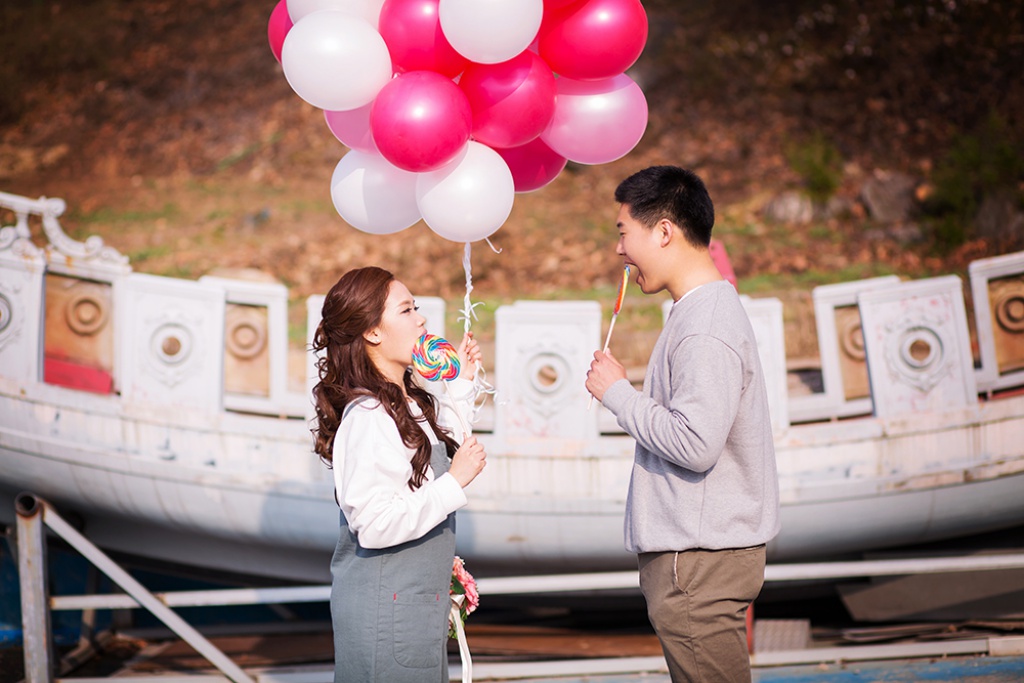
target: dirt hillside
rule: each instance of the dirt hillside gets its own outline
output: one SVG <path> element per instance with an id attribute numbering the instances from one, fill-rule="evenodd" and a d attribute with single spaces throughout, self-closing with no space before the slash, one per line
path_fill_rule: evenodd
<path id="1" fill-rule="evenodd" d="M 717 235 L 726 245 L 744 291 L 760 295 L 889 272 L 913 276 L 963 271 L 970 259 L 997 253 L 1015 244 L 1013 235 L 979 237 L 969 228 L 950 240 L 920 203 L 908 218 L 895 224 L 876 221 L 859 200 L 864 183 L 881 172 L 898 172 L 912 179 L 920 200 L 929 197 L 938 169 L 948 169 L 950 152 L 994 124 L 1012 160 L 996 170 L 996 183 L 1008 186 L 1019 207 L 1024 172 L 1019 163 L 1024 119 L 1024 10 L 1019 2 L 992 0 L 808 0 L 707 2 L 646 0 L 651 32 L 645 52 L 631 72 L 644 89 L 651 110 L 648 131 L 633 153 L 610 165 L 569 167 L 547 188 L 517 197 L 511 218 L 493 239 L 501 254 L 478 244 L 473 257 L 476 296 L 494 303 L 518 296 L 611 296 L 619 264 L 612 250 L 613 188 L 622 177 L 650 163 L 676 163 L 703 174 L 718 205 Z M 328 185 L 332 169 L 346 149 L 330 135 L 319 112 L 292 93 L 266 42 L 266 23 L 274 3 L 236 0 L 8 0 L 0 10 L 0 93 L 0 191 L 65 197 L 70 209 L 61 222 L 72 235 L 101 234 L 143 271 L 193 278 L 217 267 L 253 267 L 268 271 L 290 286 L 295 301 L 326 289 L 348 267 L 376 262 L 391 268 L 422 291 L 456 300 L 462 292 L 461 246 L 438 238 L 421 223 L 393 237 L 369 237 L 344 224 L 331 206 Z M 827 195 L 840 201 L 840 209 L 795 225 L 766 219 L 765 204 L 787 190 L 813 191 L 814 173 L 825 174 Z M 801 150 L 813 158 L 809 168 L 798 163 Z"/>

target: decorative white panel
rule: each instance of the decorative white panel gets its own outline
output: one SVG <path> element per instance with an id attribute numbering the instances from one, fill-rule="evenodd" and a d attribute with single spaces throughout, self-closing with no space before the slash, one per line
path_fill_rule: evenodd
<path id="1" fill-rule="evenodd" d="M 843 366 L 862 366 L 865 358 L 862 328 L 857 307 L 857 297 L 861 292 L 877 290 L 899 284 L 899 276 L 881 277 L 815 287 L 812 294 L 824 392 L 790 397 L 790 416 L 795 421 L 809 421 L 870 414 L 873 408 L 870 396 L 849 398 L 844 379 Z M 849 309 L 851 314 L 838 320 L 836 312 Z"/>
<path id="2" fill-rule="evenodd" d="M 741 296 L 743 306 L 750 320 L 754 332 L 765 382 L 772 425 L 773 434 L 779 435 L 789 428 L 789 419 L 785 343 L 782 302 L 776 298 L 753 298 Z"/>
<path id="3" fill-rule="evenodd" d="M 304 396 L 289 394 L 288 388 L 288 290 L 284 285 L 272 282 L 233 279 L 228 277 L 204 276 L 199 279 L 199 283 L 222 288 L 227 303 L 265 310 L 265 316 L 228 316 L 225 327 L 225 344 L 223 353 L 241 356 L 267 356 L 269 378 L 267 395 L 261 396 L 225 391 L 224 404 L 229 409 L 268 414 L 302 416 L 304 412 Z M 262 354 L 265 345 L 268 354 Z"/>
<path id="4" fill-rule="evenodd" d="M 131 271 L 127 258 L 97 236 L 91 236 L 82 243 L 66 236 L 58 220 L 67 207 L 63 199 L 42 197 L 36 199 L 0 192 L 0 207 L 14 213 L 16 221 L 14 225 L 0 227 L 0 361 L 3 365 L 5 376 L 28 381 L 42 381 L 43 345 L 41 337 L 45 318 L 44 270 L 79 278 L 114 284 Z M 30 218 L 41 224 L 46 243 L 43 249 L 36 247 L 31 240 Z"/>
<path id="5" fill-rule="evenodd" d="M 585 388 L 585 379 L 595 350 L 600 348 L 601 309 L 597 302 L 530 301 L 498 308 L 496 315 L 496 415 L 494 431 L 496 436 L 520 437 L 592 438 L 597 436 L 598 405 L 587 410 L 590 395 Z"/>
<path id="6" fill-rule="evenodd" d="M 971 262 L 969 271 L 981 364 L 976 374 L 979 391 L 992 391 L 1024 385 L 1024 251 Z"/>
<path id="7" fill-rule="evenodd" d="M 971 407 L 977 405 L 977 393 L 961 281 L 956 275 L 903 283 L 878 290 L 863 292 L 858 297 L 875 414 L 883 417 Z"/>
<path id="8" fill-rule="evenodd" d="M 319 382 L 317 363 L 323 352 L 313 352 L 313 340 L 320 321 L 325 295 L 310 295 L 306 301 L 307 314 L 306 357 L 306 418 L 311 428 L 316 415 L 312 400 L 313 387 Z"/>
<path id="9" fill-rule="evenodd" d="M 42 346 L 40 339 L 43 311 L 43 287 L 45 263 L 42 251 L 33 245 L 28 238 L 27 230 L 23 233 L 19 226 L 0 227 L 0 366 L 5 377 L 23 382 L 35 382 L 41 379 Z"/>
<path id="10" fill-rule="evenodd" d="M 214 413 L 222 410 L 224 323 L 225 302 L 223 289 L 202 283 L 133 273 L 122 282 L 119 312 L 119 346 L 122 359 L 122 395 L 128 405 L 137 404 L 204 413 Z"/>

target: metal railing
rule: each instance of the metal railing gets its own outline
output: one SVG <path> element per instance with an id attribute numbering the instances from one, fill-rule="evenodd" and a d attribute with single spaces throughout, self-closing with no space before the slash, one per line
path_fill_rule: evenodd
<path id="1" fill-rule="evenodd" d="M 18 563 L 21 596 L 26 683 L 54 683 L 53 648 L 50 627 L 50 611 L 145 608 L 180 638 L 189 644 L 233 683 L 256 683 L 240 667 L 170 608 L 183 607 L 325 602 L 330 600 L 330 585 L 167 592 L 150 592 L 61 517 L 49 503 L 30 493 L 22 493 L 16 498 Z M 764 581 L 775 582 L 875 576 L 1024 569 L 1024 552 L 1011 554 L 821 563 L 767 565 Z M 49 528 L 108 576 L 125 594 L 51 596 L 47 595 L 45 527 Z M 634 589 L 640 588 L 637 571 L 477 579 L 480 595 L 516 595 Z M 1024 637 L 1003 638 L 993 647 L 988 640 L 962 641 L 954 647 L 955 652 L 1024 655 Z M 950 651 L 937 652 L 933 646 L 907 646 L 891 651 L 891 656 L 928 656 L 955 653 Z M 838 653 L 812 651 L 803 658 L 759 662 L 767 665 L 819 661 L 821 657 L 842 658 Z M 624 672 L 625 661 L 595 660 L 593 673 Z M 654 659 L 641 657 L 643 667 L 629 671 L 649 671 Z M 865 658 L 881 658 L 874 653 L 882 646 L 873 646 Z M 577 666 L 577 672 L 589 671 L 586 666 Z M 848 659 L 851 650 L 841 649 Z"/>

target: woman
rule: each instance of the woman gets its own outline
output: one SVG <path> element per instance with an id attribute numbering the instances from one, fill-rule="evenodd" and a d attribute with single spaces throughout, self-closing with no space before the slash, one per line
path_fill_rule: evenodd
<path id="1" fill-rule="evenodd" d="M 425 330 L 425 319 L 418 313 L 409 290 L 384 269 L 369 267 L 346 272 L 327 294 L 312 348 L 323 353 L 318 365 L 320 382 L 313 388 L 318 422 L 314 432 L 316 453 L 333 468 L 337 499 L 341 508 L 341 532 L 332 563 L 331 605 L 335 644 L 335 682 L 427 683 L 448 681 L 446 646 L 450 580 L 455 543 L 455 511 L 467 503 L 463 490 L 485 467 L 485 451 L 473 436 L 462 433 L 453 410 L 469 408 L 475 363 L 482 357 L 478 345 L 468 333 L 458 348 L 464 374 L 448 386 L 463 405 L 437 408 L 433 397 L 414 381 L 410 367 L 414 345 Z"/>

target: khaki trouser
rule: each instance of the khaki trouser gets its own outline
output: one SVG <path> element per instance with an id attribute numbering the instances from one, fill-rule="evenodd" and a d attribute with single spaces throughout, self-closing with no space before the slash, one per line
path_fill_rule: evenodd
<path id="1" fill-rule="evenodd" d="M 673 683 L 743 683 L 751 680 L 745 618 L 747 608 L 760 592 L 763 583 L 766 552 L 764 545 L 748 548 L 711 551 L 705 550 L 645 553 L 639 555 L 640 584 L 647 603 L 648 615 L 661 643 Z"/>

